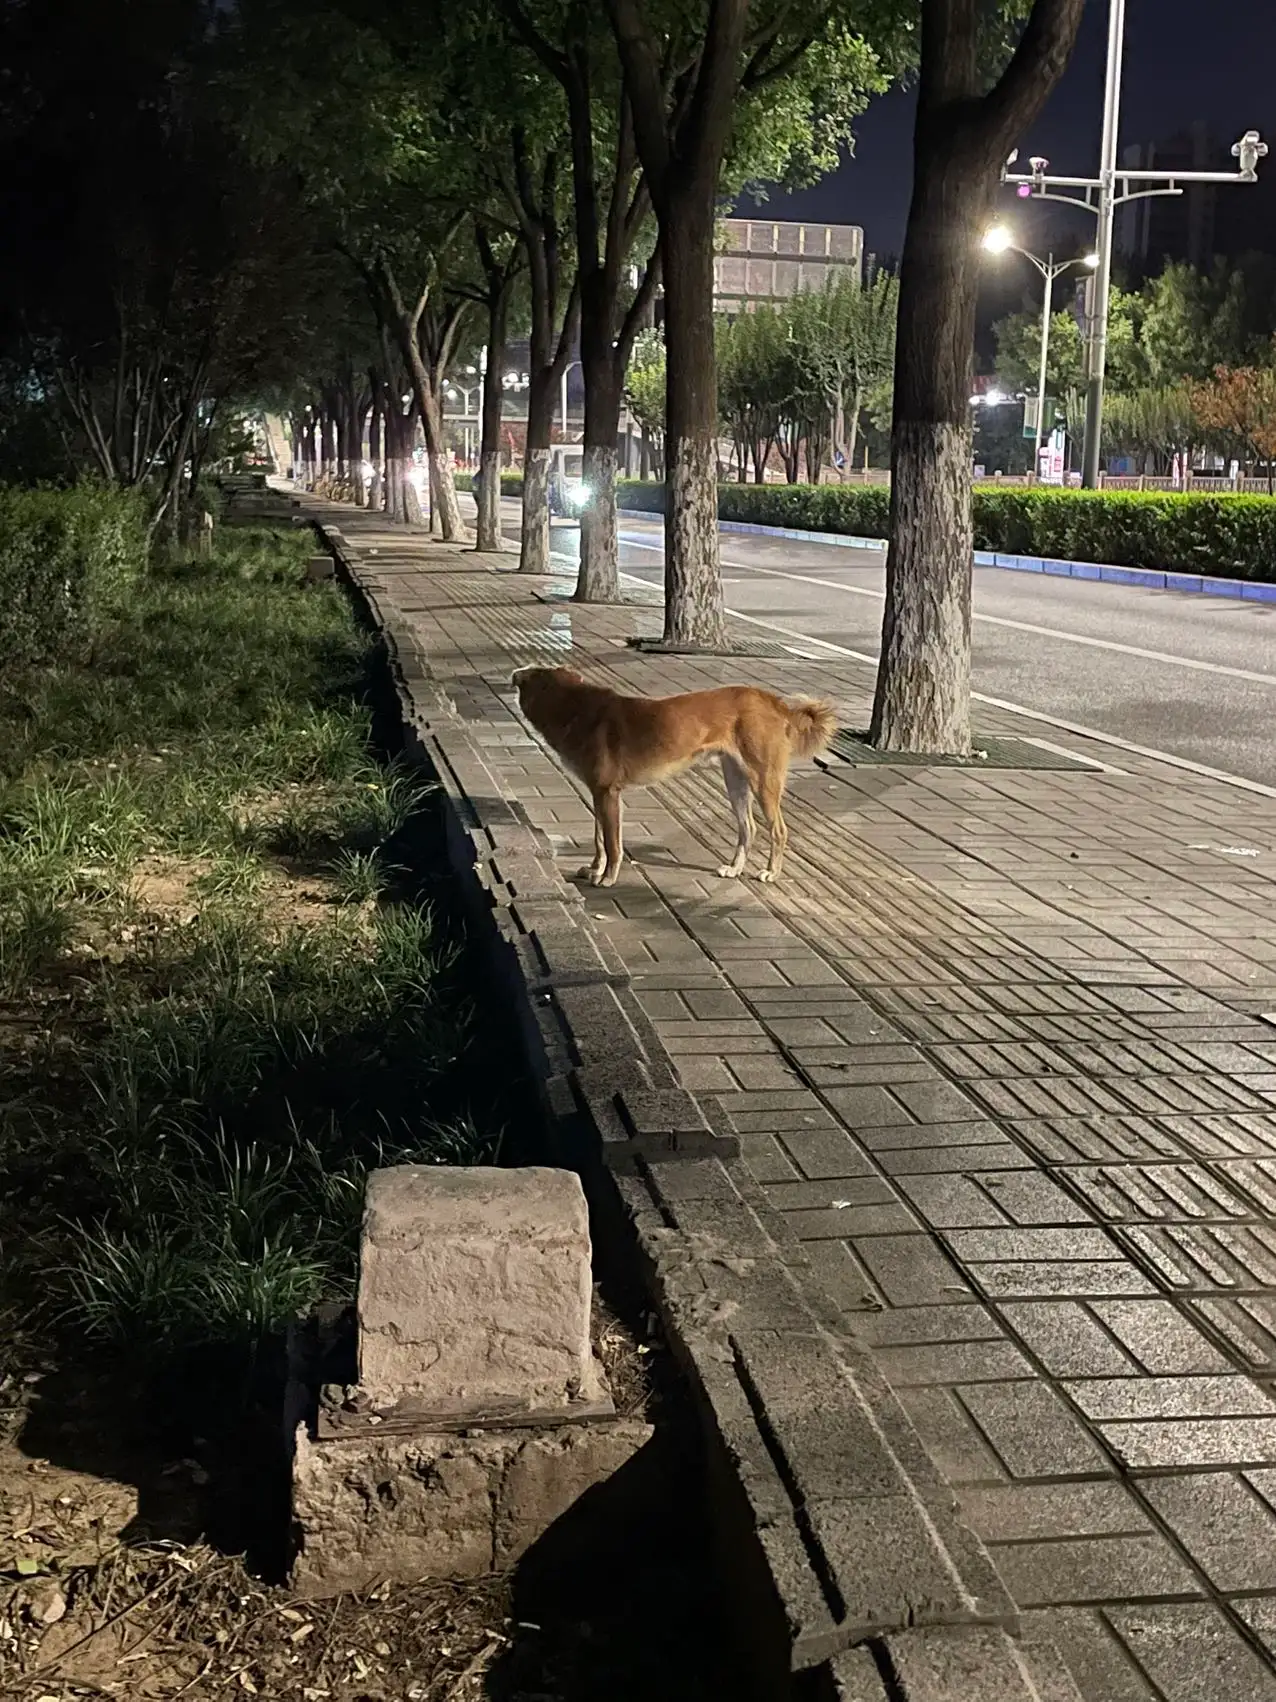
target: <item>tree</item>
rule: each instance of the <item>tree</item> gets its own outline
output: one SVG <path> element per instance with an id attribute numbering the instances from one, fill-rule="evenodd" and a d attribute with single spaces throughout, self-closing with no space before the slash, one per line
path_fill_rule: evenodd
<path id="1" fill-rule="evenodd" d="M 1154 471 L 1165 471 L 1178 457 L 1184 467 L 1189 467 L 1195 453 L 1205 442 L 1208 432 L 1198 414 L 1192 384 L 1181 383 L 1168 386 L 1151 386 L 1128 392 L 1115 391 L 1105 402 L 1104 430 L 1113 443 L 1144 460 L 1151 460 Z"/>
<path id="2" fill-rule="evenodd" d="M 810 387 L 822 399 L 825 416 L 833 418 L 833 437 L 845 453 L 845 466 L 853 466 L 862 417 L 867 406 L 880 409 L 893 367 L 898 309 L 898 278 L 881 271 L 864 285 L 850 277 L 830 282 L 823 292 L 800 297 L 793 303 L 800 334 L 798 358 Z"/>
<path id="3" fill-rule="evenodd" d="M 996 346 L 995 373 L 1001 387 L 1013 393 L 1024 391 L 1035 395 L 1039 372 L 1041 329 L 1040 306 L 1002 318 L 992 329 Z M 1113 287 L 1110 300 L 1107 369 L 1110 391 L 1130 390 L 1147 382 L 1147 367 L 1140 342 L 1143 302 L 1138 295 Z M 1077 315 L 1070 309 L 1062 309 L 1052 314 L 1047 367 L 1047 395 L 1059 400 L 1084 387 L 1084 347 Z"/>
<path id="4" fill-rule="evenodd" d="M 850 118 L 882 76 L 874 53 L 828 0 L 605 0 L 632 108 L 635 142 L 658 222 L 664 290 L 667 367 L 665 639 L 675 643 L 721 647 L 725 642 L 725 621 L 718 561 L 716 432 L 718 419 L 713 312 L 713 239 L 718 196 L 738 118 L 742 135 L 754 120 L 741 160 L 787 153 L 787 170 L 798 171 L 826 155 L 835 137 L 848 135 Z M 896 12 L 889 12 L 891 30 L 907 24 Z"/>
<path id="5" fill-rule="evenodd" d="M 1219 433 L 1240 451 L 1241 456 L 1266 465 L 1268 492 L 1272 495 L 1276 470 L 1276 371 L 1269 367 L 1230 367 L 1219 365 L 1211 379 L 1191 385 L 1192 406 L 1201 424 L 1209 430 Z"/>
<path id="6" fill-rule="evenodd" d="M 989 221 L 1002 165 L 1019 133 L 1035 118 L 1068 62 L 1081 18 L 1084 0 L 1036 0 L 1005 68 L 991 83 L 979 68 L 987 59 L 979 0 L 921 0 L 921 55 L 914 146 L 914 181 L 901 267 L 892 439 L 891 533 L 880 661 L 871 730 L 874 743 L 883 749 L 964 754 L 969 751 L 970 602 L 973 555 L 970 398 L 981 239 Z"/>
<path id="7" fill-rule="evenodd" d="M 660 331 L 654 328 L 638 333 L 633 347 L 626 381 L 625 394 L 628 405 L 641 430 L 645 444 L 655 447 L 658 456 L 662 461 L 665 424 L 666 359 L 664 340 Z"/>
<path id="8" fill-rule="evenodd" d="M 580 601 L 616 601 L 619 596 L 618 539 L 615 508 L 616 450 L 622 394 L 632 342 L 646 320 L 659 272 L 647 236 L 651 203 L 635 149 L 629 90 L 604 16 L 590 7 L 547 0 L 499 0 L 517 38 L 564 91 L 570 136 L 572 193 L 580 299 L 580 355 L 585 396 L 583 475 L 591 497 L 581 517 L 580 565 L 575 596 Z M 631 256 L 642 253 L 638 288 L 626 288 Z"/>
<path id="9" fill-rule="evenodd" d="M 1184 263 L 1172 262 L 1144 286 L 1141 341 L 1148 381 L 1154 386 L 1172 385 L 1183 379 L 1206 380 L 1219 364 L 1242 364 L 1246 355 L 1244 278 L 1220 260 L 1207 275 Z"/>

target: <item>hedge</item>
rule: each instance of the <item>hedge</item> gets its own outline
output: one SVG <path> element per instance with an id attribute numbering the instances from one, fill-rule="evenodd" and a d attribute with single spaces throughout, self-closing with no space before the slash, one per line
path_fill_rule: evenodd
<path id="1" fill-rule="evenodd" d="M 1266 581 L 1276 580 L 1276 501 L 1268 497 L 1243 495 L 1205 496 L 1152 492 L 1094 492 L 979 485 L 973 494 L 976 548 L 1004 553 Z M 723 520 L 876 538 L 888 535 L 890 492 L 887 486 L 720 485 L 719 514 Z M 655 481 L 620 481 L 617 494 L 620 508 L 651 513 L 664 512 L 664 485 Z"/>
<path id="2" fill-rule="evenodd" d="M 132 495 L 89 485 L 71 489 L 0 487 L 0 667 L 44 661 L 80 642 L 141 574 L 146 558 L 146 522 L 139 501 Z"/>

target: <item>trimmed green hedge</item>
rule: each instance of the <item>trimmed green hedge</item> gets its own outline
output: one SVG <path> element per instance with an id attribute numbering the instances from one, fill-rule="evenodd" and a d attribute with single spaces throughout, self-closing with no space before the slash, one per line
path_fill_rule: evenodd
<path id="1" fill-rule="evenodd" d="M 1276 580 L 1276 500 L 1260 495 L 1201 496 L 1153 492 L 1102 492 L 979 485 L 973 494 L 976 548 L 1004 553 L 1266 581 Z M 719 512 L 722 520 L 875 538 L 888 536 L 890 492 L 887 486 L 720 485 Z M 664 485 L 656 482 L 620 481 L 617 494 L 620 508 L 652 513 L 664 512 Z"/>
<path id="2" fill-rule="evenodd" d="M 503 497 L 522 497 L 523 478 L 521 473 L 503 471 L 501 475 L 501 491 Z M 472 492 L 473 474 L 466 472 L 457 472 L 454 479 L 455 486 L 458 491 Z"/>
<path id="3" fill-rule="evenodd" d="M 81 641 L 142 574 L 147 550 L 145 519 L 140 502 L 132 495 L 90 485 L 69 489 L 0 487 L 0 667 L 43 661 Z"/>

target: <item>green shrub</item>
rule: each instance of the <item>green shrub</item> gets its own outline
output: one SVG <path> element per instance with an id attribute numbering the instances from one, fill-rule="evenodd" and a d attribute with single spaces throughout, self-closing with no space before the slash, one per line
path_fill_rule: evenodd
<path id="1" fill-rule="evenodd" d="M 1086 491 L 984 485 L 974 489 L 975 542 L 979 550 L 1264 581 L 1276 581 L 1276 501 L 1265 496 Z M 718 514 L 725 521 L 875 538 L 888 536 L 890 495 L 888 486 L 720 485 Z M 617 505 L 632 512 L 663 513 L 664 484 L 650 481 L 620 481 Z"/>
<path id="2" fill-rule="evenodd" d="M 501 475 L 501 491 L 503 497 L 521 497 L 523 485 L 522 473 L 503 471 Z M 473 474 L 459 471 L 455 476 L 455 486 L 458 491 L 471 492 L 473 487 Z"/>
<path id="3" fill-rule="evenodd" d="M 146 554 L 145 522 L 140 502 L 131 495 L 87 485 L 68 490 L 0 487 L 0 666 L 42 661 L 56 655 L 83 638 L 117 604 L 143 571 Z"/>

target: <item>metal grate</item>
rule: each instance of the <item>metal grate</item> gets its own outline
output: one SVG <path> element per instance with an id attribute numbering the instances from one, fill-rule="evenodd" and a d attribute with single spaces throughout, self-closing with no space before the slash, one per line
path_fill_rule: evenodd
<path id="1" fill-rule="evenodd" d="M 979 770 L 994 769 L 1049 770 L 1100 772 L 1102 765 L 1016 737 L 993 737 L 975 733 L 972 740 L 974 748 L 970 757 L 882 751 L 870 746 L 866 732 L 844 728 L 837 731 L 827 748 L 831 754 L 853 765 L 923 767 L 940 766 Z"/>
<path id="2" fill-rule="evenodd" d="M 737 640 L 721 648 L 666 643 L 659 637 L 630 637 L 627 641 L 629 646 L 643 653 L 675 656 L 733 658 L 738 657 L 793 660 L 793 652 L 777 643 L 761 640 Z"/>

